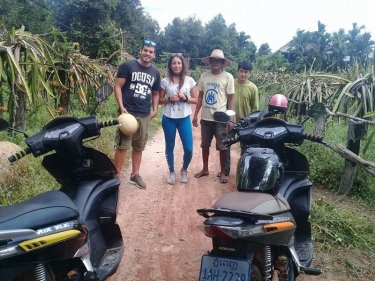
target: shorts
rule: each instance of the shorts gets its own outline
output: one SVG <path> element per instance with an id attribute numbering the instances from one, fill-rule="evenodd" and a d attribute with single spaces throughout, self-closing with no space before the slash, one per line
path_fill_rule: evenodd
<path id="1" fill-rule="evenodd" d="M 212 142 L 213 136 L 215 136 L 216 142 L 216 150 L 220 151 L 225 150 L 227 149 L 225 145 L 223 144 L 223 140 L 227 138 L 227 133 L 226 124 L 223 124 L 212 121 L 201 120 L 200 122 L 201 128 L 201 137 L 202 139 L 201 144 L 201 148 L 206 149 L 210 147 Z"/>
<path id="2" fill-rule="evenodd" d="M 121 133 L 120 129 L 117 130 L 115 138 L 116 146 L 117 149 L 124 149 L 128 150 L 132 147 L 134 149 L 138 151 L 143 151 L 145 148 L 148 137 L 148 129 L 150 121 L 150 116 L 147 116 L 143 117 L 135 117 L 137 120 L 139 124 L 137 131 L 131 136 L 128 136 Z"/>

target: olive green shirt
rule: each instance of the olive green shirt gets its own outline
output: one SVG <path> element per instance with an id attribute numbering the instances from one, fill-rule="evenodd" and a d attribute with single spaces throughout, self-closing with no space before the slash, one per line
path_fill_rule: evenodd
<path id="1" fill-rule="evenodd" d="M 255 110 L 259 110 L 259 102 L 258 89 L 255 84 L 249 81 L 245 84 L 238 84 L 237 80 L 236 79 L 234 84 L 235 88 L 235 99 L 236 107 L 235 105 L 236 117 L 236 122 L 238 122 L 240 118 L 244 117 L 250 114 L 250 112 L 251 112 Z"/>

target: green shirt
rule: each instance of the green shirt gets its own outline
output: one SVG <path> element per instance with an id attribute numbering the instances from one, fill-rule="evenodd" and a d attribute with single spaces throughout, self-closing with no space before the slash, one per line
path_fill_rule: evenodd
<path id="1" fill-rule="evenodd" d="M 236 107 L 235 105 L 236 117 L 236 122 L 238 122 L 240 118 L 249 115 L 249 113 L 255 110 L 259 110 L 259 104 L 258 89 L 255 84 L 249 81 L 245 84 L 238 84 L 237 80 L 236 79 L 234 84 L 235 88 L 235 99 Z"/>

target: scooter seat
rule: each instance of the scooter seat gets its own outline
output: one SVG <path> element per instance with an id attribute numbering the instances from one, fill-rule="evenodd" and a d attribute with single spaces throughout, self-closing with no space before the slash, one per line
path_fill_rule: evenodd
<path id="1" fill-rule="evenodd" d="M 225 208 L 240 211 L 244 211 L 257 213 L 264 214 L 273 214 L 291 210 L 287 200 L 279 194 L 275 196 L 266 193 L 256 192 L 240 192 L 236 191 L 225 194 L 216 201 L 213 206 L 215 208 Z"/>
<path id="2" fill-rule="evenodd" d="M 35 230 L 58 223 L 76 219 L 79 217 L 79 213 L 73 201 L 64 193 L 60 191 L 48 191 L 50 192 L 43 193 L 17 204 L 3 207 L 0 207 L 0 230 L 25 229 L 31 229 Z"/>

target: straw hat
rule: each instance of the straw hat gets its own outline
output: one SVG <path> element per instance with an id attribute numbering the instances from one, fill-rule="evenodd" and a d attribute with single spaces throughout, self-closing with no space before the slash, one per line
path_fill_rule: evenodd
<path id="1" fill-rule="evenodd" d="M 212 58 L 223 59 L 224 61 L 224 66 L 229 66 L 231 63 L 231 61 L 225 58 L 224 55 L 223 51 L 219 49 L 214 49 L 211 54 L 210 56 L 205 57 L 201 59 L 201 62 L 208 64 L 209 64 L 209 59 Z"/>

